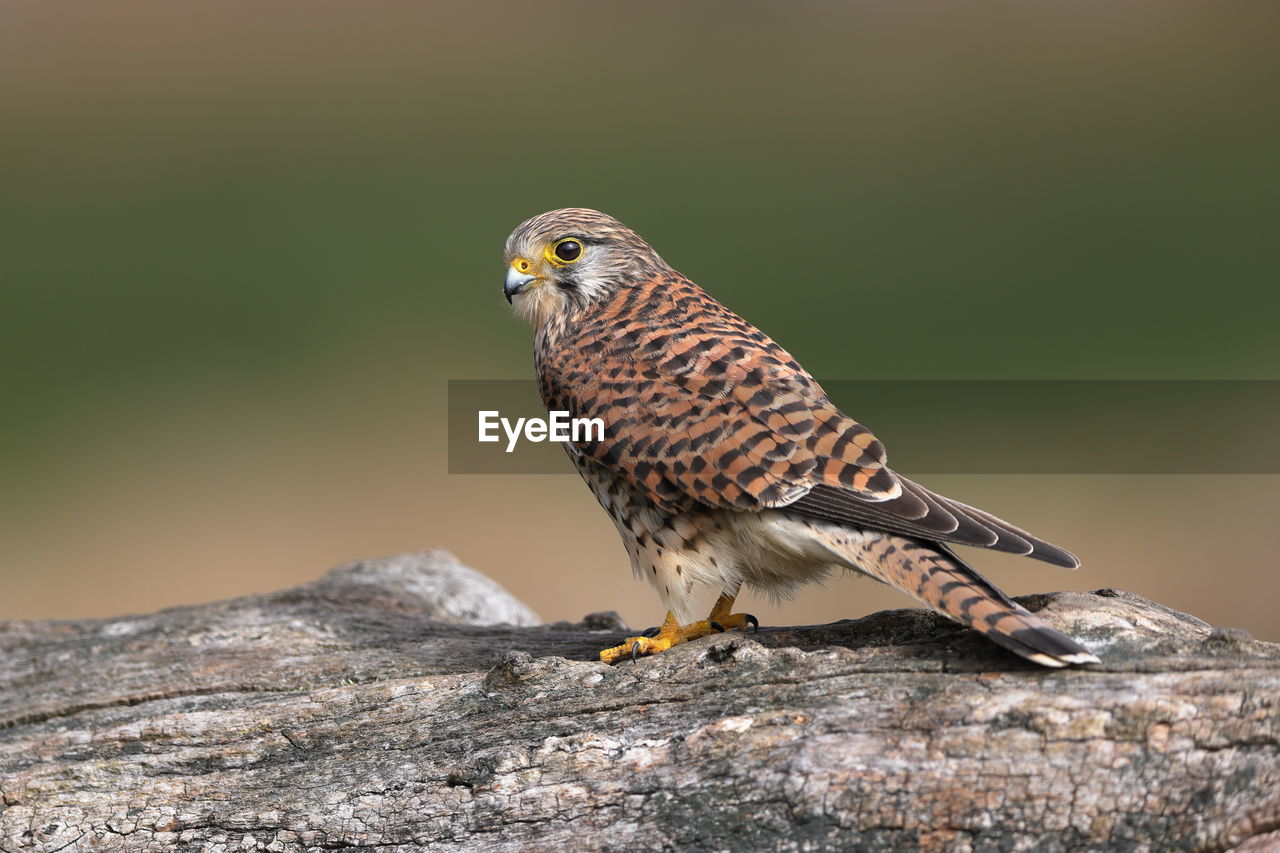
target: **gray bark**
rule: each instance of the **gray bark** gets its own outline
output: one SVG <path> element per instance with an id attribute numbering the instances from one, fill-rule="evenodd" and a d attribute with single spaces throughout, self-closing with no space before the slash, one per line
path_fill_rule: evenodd
<path id="1" fill-rule="evenodd" d="M 546 626 L 493 583 L 439 551 L 346 566 L 311 584 L 269 595 L 106 620 L 0 623 L 0 851 L 117 850 L 485 849 L 683 850 L 946 849 L 950 850 L 1275 849 L 1280 837 L 1280 649 L 1116 590 L 1024 597 L 1020 602 L 1093 647 L 1104 663 L 1086 670 L 1042 670 L 925 611 L 905 608 L 829 625 L 718 635 L 613 669 L 592 659 L 628 633 L 615 615 Z"/>

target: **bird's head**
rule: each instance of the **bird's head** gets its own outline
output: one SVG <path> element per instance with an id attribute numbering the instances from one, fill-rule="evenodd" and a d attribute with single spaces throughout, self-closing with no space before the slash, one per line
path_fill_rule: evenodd
<path id="1" fill-rule="evenodd" d="M 583 208 L 566 208 L 541 214 L 526 221 L 516 228 L 506 241 L 504 258 L 507 268 L 503 294 L 521 314 L 539 328 L 556 319 L 564 320 L 605 301 L 620 289 L 651 278 L 666 267 L 659 255 L 632 230 L 606 214 Z"/>

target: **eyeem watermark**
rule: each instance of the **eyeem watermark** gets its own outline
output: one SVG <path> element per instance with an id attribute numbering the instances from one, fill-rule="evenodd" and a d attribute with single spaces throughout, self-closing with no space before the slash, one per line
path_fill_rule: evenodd
<path id="1" fill-rule="evenodd" d="M 593 442 L 603 442 L 605 425 L 602 418 L 573 418 L 570 412 L 558 410 L 550 411 L 547 419 L 534 417 L 510 419 L 501 416 L 499 410 L 480 410 L 478 414 L 478 442 L 500 442 L 499 427 L 507 440 L 505 452 L 512 453 L 521 437 L 528 441 L 536 443 L 547 441 L 566 443 Z"/>
<path id="2" fill-rule="evenodd" d="M 888 447 L 890 465 L 909 476 L 945 474 L 1069 474 L 1280 475 L 1280 380 L 830 380 L 821 382 L 835 404 L 872 430 Z M 533 379 L 448 381 L 448 471 L 453 474 L 573 474 L 561 441 L 575 448 L 574 419 L 564 412 L 548 413 Z M 580 449 L 613 438 L 617 425 L 611 422 L 576 428 Z"/>

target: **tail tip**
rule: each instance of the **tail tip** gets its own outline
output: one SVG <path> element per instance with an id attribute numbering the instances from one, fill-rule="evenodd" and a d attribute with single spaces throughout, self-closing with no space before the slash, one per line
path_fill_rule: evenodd
<path id="1" fill-rule="evenodd" d="M 1087 652 L 1077 653 L 1062 656 L 1062 660 L 1068 664 L 1077 665 L 1098 664 L 1102 662 L 1094 653 L 1085 651 Z"/>
<path id="2" fill-rule="evenodd" d="M 1101 663 L 1100 659 L 1091 652 L 1083 652 L 1055 655 L 1037 652 L 1024 655 L 1029 660 L 1035 663 L 1048 668 L 1062 668 L 1072 665 L 1084 665 Z"/>

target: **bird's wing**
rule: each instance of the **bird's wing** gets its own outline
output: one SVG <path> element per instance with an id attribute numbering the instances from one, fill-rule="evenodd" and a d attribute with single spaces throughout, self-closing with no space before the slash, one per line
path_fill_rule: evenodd
<path id="1" fill-rule="evenodd" d="M 914 536 L 931 541 L 968 545 L 1027 556 L 1068 568 L 1076 568 L 1081 564 L 1074 555 L 988 513 L 955 500 L 939 495 L 895 472 L 904 495 L 926 504 L 927 510 L 923 515 L 913 518 L 902 512 L 905 505 L 910 513 L 916 512 L 915 502 L 900 504 L 901 498 L 878 503 L 869 503 L 841 490 L 820 484 L 791 504 L 789 508 L 812 517 Z"/>
<path id="2" fill-rule="evenodd" d="M 866 428 L 839 412 L 818 385 L 773 342 L 704 329 L 676 335 L 658 335 L 625 350 L 615 347 L 593 353 L 578 369 L 542 370 L 543 397 L 549 408 L 569 409 L 576 417 L 599 417 L 605 422 L 605 440 L 581 445 L 577 449 L 623 475 L 659 505 L 674 509 L 694 504 L 748 510 L 789 505 L 821 483 L 865 502 L 887 501 L 903 495 L 897 477 L 884 466 L 884 447 Z M 924 515 L 928 507 L 909 496 L 896 505 Z"/>
<path id="3" fill-rule="evenodd" d="M 605 425 L 603 440 L 581 444 L 576 449 L 623 476 L 661 508 L 678 511 L 695 505 L 744 510 L 785 507 L 810 517 L 920 537 L 927 540 L 977 546 L 1026 555 L 1071 568 L 1079 564 L 1071 554 L 985 512 L 938 495 L 887 468 L 884 446 L 868 429 L 839 411 L 821 388 L 787 352 L 753 326 L 700 293 L 700 323 L 675 327 L 632 324 L 607 343 L 598 337 L 539 365 L 543 397 L 549 408 L 571 411 L 575 417 L 601 418 Z"/>

